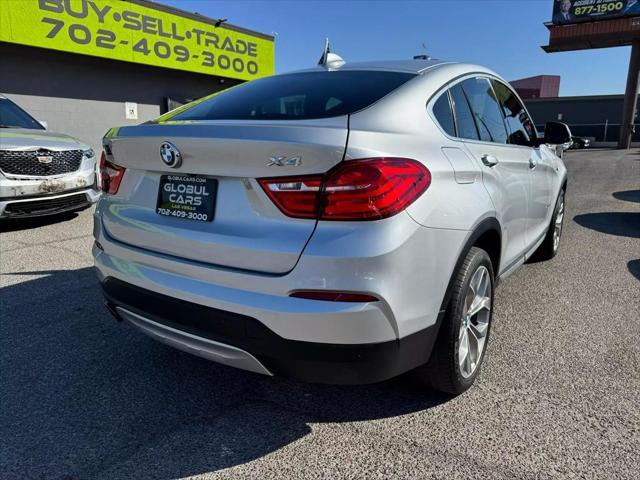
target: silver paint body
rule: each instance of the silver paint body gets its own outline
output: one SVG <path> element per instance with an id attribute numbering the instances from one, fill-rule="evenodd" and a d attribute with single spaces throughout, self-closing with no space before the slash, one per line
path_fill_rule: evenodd
<path id="1" fill-rule="evenodd" d="M 96 172 L 96 155 L 92 157 L 83 157 L 80 167 L 77 171 L 59 175 L 45 176 L 30 176 L 10 174 L 0 171 L 0 215 L 1 219 L 4 215 L 4 210 L 8 204 L 23 202 L 40 201 L 44 199 L 55 199 L 84 192 L 87 198 L 87 203 L 95 203 L 100 196 L 100 192 L 93 188 Z M 68 135 L 41 130 L 14 128 L 1 128 L 0 133 L 0 150 L 27 151 L 36 151 L 40 149 L 45 149 L 53 151 L 78 150 L 89 150 L 90 146 Z"/>
<path id="2" fill-rule="evenodd" d="M 298 121 L 220 121 L 172 122 L 114 129 L 103 140 L 113 153 L 113 161 L 128 168 L 117 195 L 104 195 L 96 209 L 94 234 L 102 249 L 94 248 L 95 263 L 101 278 L 109 276 L 172 297 L 257 318 L 277 334 L 287 339 L 338 344 L 365 344 L 399 339 L 435 324 L 454 267 L 475 227 L 488 218 L 496 218 L 502 227 L 502 256 L 498 273 L 504 277 L 519 267 L 541 242 L 549 224 L 557 196 L 567 172 L 561 160 L 548 147 L 531 148 L 449 138 L 432 119 L 431 107 L 441 90 L 470 76 L 500 77 L 480 66 L 430 61 L 409 61 L 343 65 L 340 69 L 411 71 L 419 75 L 366 109 L 344 117 Z M 340 161 L 385 156 L 412 158 L 425 163 L 432 175 L 431 187 L 405 211 L 384 220 L 357 222 L 295 220 L 282 214 L 260 187 L 255 178 L 323 173 Z M 219 183 L 214 222 L 200 223 L 155 215 L 155 207 L 160 175 L 175 172 L 215 176 Z M 289 298 L 290 291 L 310 289 L 363 292 L 376 295 L 382 301 L 371 303 L 342 303 Z M 157 154 L 160 143 L 169 141 L 182 151 L 183 165 L 178 170 L 165 167 Z M 268 166 L 270 157 L 302 157 L 300 165 Z M 499 164 L 487 168 L 480 158 L 488 154 L 499 159 Z"/>

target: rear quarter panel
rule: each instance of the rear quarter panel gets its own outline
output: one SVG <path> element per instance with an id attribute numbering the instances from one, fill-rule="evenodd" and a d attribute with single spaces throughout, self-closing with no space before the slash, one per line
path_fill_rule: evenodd
<path id="1" fill-rule="evenodd" d="M 350 120 L 350 131 L 345 160 L 373 157 L 402 157 L 418 160 L 428 168 L 432 177 L 431 184 L 425 193 L 406 210 L 419 225 L 433 228 L 469 230 L 482 219 L 495 214 L 493 205 L 482 183 L 481 169 L 476 160 L 468 155 L 461 142 L 447 137 L 435 122 L 430 112 L 432 103 L 453 76 L 464 74 L 468 70 L 458 65 L 444 65 L 417 77 L 372 106 L 353 115 Z"/>

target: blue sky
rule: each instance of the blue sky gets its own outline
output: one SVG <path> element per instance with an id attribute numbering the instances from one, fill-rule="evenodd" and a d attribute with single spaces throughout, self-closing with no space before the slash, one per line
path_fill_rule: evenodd
<path id="1" fill-rule="evenodd" d="M 509 80 L 540 74 L 561 74 L 561 95 L 619 94 L 624 92 L 630 47 L 626 47 L 548 54 L 539 47 L 548 41 L 548 31 L 543 23 L 551 18 L 552 0 L 462 0 L 380 1 L 364 0 L 341 1 L 215 0 L 157 0 L 176 7 L 216 18 L 228 18 L 230 23 L 267 33 L 277 32 L 276 47 L 276 72 L 284 72 L 314 65 L 320 56 L 324 36 L 330 37 L 332 50 L 348 61 L 410 58 L 415 54 L 424 53 L 421 44 L 426 43 L 428 55 L 438 58 L 477 63 L 490 67 Z"/>

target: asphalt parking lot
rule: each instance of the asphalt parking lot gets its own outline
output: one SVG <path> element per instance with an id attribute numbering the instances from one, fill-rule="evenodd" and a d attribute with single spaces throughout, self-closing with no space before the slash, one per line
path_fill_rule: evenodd
<path id="1" fill-rule="evenodd" d="M 8 479 L 293 478 L 640 478 L 640 152 L 594 151 L 568 153 L 566 159 L 570 174 L 565 229 L 559 256 L 551 262 L 527 265 L 498 287 L 492 336 L 485 365 L 478 384 L 464 395 L 452 399 L 419 389 L 406 377 L 371 386 L 340 387 L 305 384 L 279 378 L 269 378 L 217 365 L 161 345 L 116 321 L 105 311 L 92 266 L 91 210 L 50 219 L 0 225 L 0 479 Z"/>

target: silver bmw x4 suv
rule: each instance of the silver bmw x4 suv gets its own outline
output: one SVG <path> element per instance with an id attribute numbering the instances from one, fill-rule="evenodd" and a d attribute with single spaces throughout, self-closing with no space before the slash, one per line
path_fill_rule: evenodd
<path id="1" fill-rule="evenodd" d="M 416 377 L 434 388 L 456 394 L 469 388 L 478 374 L 489 339 L 495 285 L 534 255 L 548 260 L 557 253 L 563 222 L 566 169 L 552 146 L 564 143 L 568 134 L 563 124 L 548 124 L 544 138 L 539 138 L 527 111 L 507 82 L 485 67 L 448 62 L 416 60 L 336 65 L 333 69 L 322 67 L 255 80 L 195 102 L 143 125 L 113 129 L 105 136 L 101 170 L 103 195 L 96 208 L 94 257 L 107 306 L 117 319 L 126 320 L 159 341 L 220 363 L 264 374 L 281 374 L 312 382 L 357 384 L 380 381 L 414 369 Z"/>

